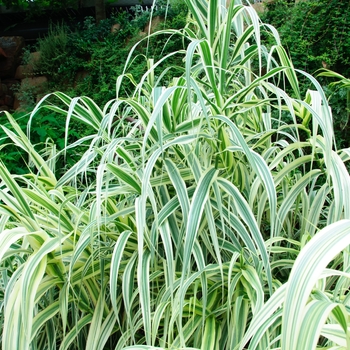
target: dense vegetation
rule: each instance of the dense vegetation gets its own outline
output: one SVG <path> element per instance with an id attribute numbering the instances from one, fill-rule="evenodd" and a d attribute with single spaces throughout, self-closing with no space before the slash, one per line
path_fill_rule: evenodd
<path id="1" fill-rule="evenodd" d="M 149 38 L 135 44 L 129 52 L 123 72 L 117 76 L 115 96 L 101 107 L 89 97 L 73 97 L 61 92 L 48 95 L 31 111 L 27 134 L 43 111 L 54 111 L 66 120 L 66 136 L 62 152 L 51 139 L 39 152 L 10 113 L 5 114 L 11 127 L 1 126 L 12 144 L 26 152 L 26 174 L 14 174 L 0 162 L 0 189 L 1 339 L 3 349 L 284 349 L 347 349 L 350 345 L 349 325 L 350 231 L 350 180 L 346 165 L 350 157 L 349 149 L 335 150 L 332 116 L 325 93 L 316 78 L 301 71 L 297 72 L 282 45 L 277 30 L 261 22 L 253 9 L 233 0 L 226 9 L 226 0 L 185 0 L 190 12 L 185 29 L 168 29 L 150 35 L 156 40 L 166 35 L 180 38 L 186 45 L 155 60 L 146 56 L 144 74 L 137 80 L 131 73 L 139 49 Z M 73 123 L 89 131 L 86 135 L 70 142 L 69 129 Z M 57 162 L 74 153 L 77 161 L 63 172 L 56 169 Z M 325 70 L 323 78 L 336 77 L 342 86 L 350 86 L 347 79 Z M 307 77 L 312 87 L 304 93 L 297 76 Z M 271 37 L 269 48 L 264 44 L 267 34 Z M 179 55 L 183 64 L 172 61 Z"/>
<path id="2" fill-rule="evenodd" d="M 280 36 L 293 60 L 294 65 L 303 70 L 312 73 L 325 66 L 339 72 L 341 72 L 346 76 L 350 76 L 350 59 L 349 55 L 350 45 L 350 34 L 348 30 L 350 23 L 350 19 L 348 15 L 350 9 L 350 5 L 349 1 L 343 0 L 321 0 L 301 1 L 297 2 L 284 0 L 278 0 L 266 3 L 267 10 L 263 13 L 262 18 L 264 21 L 273 25 L 278 29 Z"/>
<path id="3" fill-rule="evenodd" d="M 140 6 L 134 6 L 129 11 L 117 12 L 109 18 L 96 24 L 94 18 L 88 16 L 84 22 L 71 26 L 65 23 L 52 24 L 47 36 L 39 39 L 37 44 L 25 48 L 23 56 L 23 64 L 30 63 L 34 70 L 31 76 L 38 76 L 45 75 L 48 79 L 48 83 L 44 86 L 37 86 L 23 83 L 18 86 L 17 95 L 20 102 L 20 109 L 13 115 L 25 132 L 29 116 L 28 112 L 32 111 L 39 98 L 55 91 L 63 91 L 70 96 L 87 96 L 91 98 L 99 105 L 104 105 L 116 95 L 116 80 L 123 72 L 126 59 L 131 48 L 148 34 L 148 26 L 151 16 L 159 20 L 153 23 L 152 31 L 169 28 L 180 29 L 185 27 L 187 14 L 187 8 L 182 1 L 171 1 L 170 6 L 166 6 L 166 1 L 160 0 L 154 9 L 146 9 Z M 147 65 L 146 57 L 152 57 L 156 62 L 165 55 L 185 47 L 186 43 L 180 36 L 159 35 L 157 37 L 144 40 L 142 45 L 138 46 L 132 62 L 128 69 L 136 82 L 140 80 Z M 64 146 L 65 130 L 65 118 L 52 111 L 40 110 L 32 124 L 31 135 L 32 142 L 40 148 L 40 143 L 44 148 L 47 139 L 54 139 L 58 150 L 62 150 Z M 0 157 L 5 163 L 9 170 L 18 173 L 26 172 L 22 159 L 22 153 L 17 148 L 13 147 Z M 182 56 L 174 55 L 156 69 L 156 75 L 164 71 L 167 65 L 172 65 L 173 69 L 167 71 L 164 77 L 168 82 L 182 69 L 176 67 L 182 65 Z M 77 123 L 72 122 L 68 131 L 68 137 L 71 142 L 89 134 L 90 129 L 83 128 Z M 125 97 L 133 94 L 134 84 L 130 81 L 124 83 L 120 94 Z M 0 145 L 7 142 L 6 134 L 0 132 Z M 66 159 L 68 165 L 73 164 L 76 160 L 72 155 Z M 5 117 L 0 114 L 0 123 L 9 126 Z M 33 60 L 32 51 L 40 53 L 39 59 Z M 64 170 L 67 165 L 60 161 L 58 168 Z"/>
<path id="4" fill-rule="evenodd" d="M 321 68 L 330 69 L 350 78 L 350 32 L 347 28 L 350 28 L 350 2 L 346 0 L 314 0 L 302 1 L 277 0 L 265 3 L 266 10 L 262 15 L 262 21 L 271 24 L 278 30 L 282 42 L 293 62 L 294 67 L 316 76 Z M 333 78 L 318 77 L 321 84 L 329 100 L 333 113 L 336 143 L 338 148 L 349 147 L 350 126 L 348 122 L 350 115 L 350 96 L 348 88 L 335 89 L 332 85 Z M 311 87 L 308 78 L 299 76 L 299 80 L 303 91 Z"/>

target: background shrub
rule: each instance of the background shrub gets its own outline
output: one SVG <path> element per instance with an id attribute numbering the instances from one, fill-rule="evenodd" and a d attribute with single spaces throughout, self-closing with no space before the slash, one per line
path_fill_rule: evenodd
<path id="1" fill-rule="evenodd" d="M 48 79 L 47 89 L 42 95 L 57 91 L 64 91 L 70 96 L 87 96 L 93 98 L 98 105 L 103 105 L 116 96 L 115 80 L 123 73 L 125 62 L 131 48 L 147 34 L 143 32 L 151 17 L 151 9 L 146 10 L 139 6 L 135 6 L 128 12 L 116 12 L 110 18 L 100 21 L 97 25 L 94 17 L 88 17 L 82 22 L 71 28 L 66 23 L 51 24 L 47 36 L 40 38 L 35 46 L 27 47 L 23 55 L 23 64 L 27 64 L 30 56 L 30 52 L 40 51 L 40 59 L 35 62 L 33 75 L 46 75 Z M 150 39 L 138 47 L 128 71 L 137 82 L 147 69 L 147 57 L 152 57 L 156 61 L 168 53 L 176 51 L 183 48 L 185 44 L 179 36 L 173 37 L 170 41 L 168 36 L 164 34 Z M 63 149 L 66 130 L 64 118 L 54 111 L 39 110 L 33 122 L 31 140 L 38 150 L 45 148 L 47 139 L 56 141 L 57 152 Z M 173 0 L 170 7 L 166 7 L 166 1 L 159 1 L 153 12 L 153 16 L 161 16 L 162 20 L 156 30 L 167 28 L 180 29 L 186 25 L 187 8 L 183 1 Z M 25 132 L 29 114 L 33 109 L 37 101 L 37 88 L 27 84 L 22 84 L 17 87 L 18 96 L 21 103 L 21 112 L 15 113 L 15 117 Z M 18 173 L 24 173 L 27 165 L 23 161 L 22 151 L 15 147 L 8 149 L 7 154 L 2 154 L 1 159 L 11 171 Z M 169 64 L 174 67 L 164 77 L 168 82 L 180 71 L 175 67 L 182 65 L 182 56 L 178 55 L 168 60 L 157 68 L 156 75 L 161 73 Z M 72 142 L 89 134 L 90 130 L 73 121 L 68 131 L 68 141 Z M 63 162 L 63 157 L 58 158 L 58 171 L 63 172 L 68 165 L 74 164 L 77 155 L 75 151 L 67 156 Z M 134 88 L 134 84 L 126 79 L 120 94 L 125 97 L 132 95 Z M 0 144 L 5 145 L 8 141 L 7 136 L 1 132 Z M 8 125 L 6 117 L 0 113 L 0 120 L 4 125 Z M 119 30 L 111 31 L 113 24 L 119 24 Z M 57 105 L 63 107 L 62 101 L 57 100 Z"/>
<path id="2" fill-rule="evenodd" d="M 345 76 L 350 77 L 350 2 L 345 0 L 319 0 L 299 1 L 277 0 L 265 4 L 267 10 L 261 16 L 262 20 L 276 27 L 283 43 L 293 61 L 293 66 L 316 76 L 319 69 L 325 68 L 333 70 Z M 328 97 L 333 111 L 335 138 L 338 148 L 349 147 L 350 136 L 348 127 L 349 107 L 348 89 L 336 90 L 329 85 L 334 81 L 332 78 L 318 77 Z M 300 75 L 301 90 L 305 92 L 310 86 L 310 82 L 306 77 Z"/>

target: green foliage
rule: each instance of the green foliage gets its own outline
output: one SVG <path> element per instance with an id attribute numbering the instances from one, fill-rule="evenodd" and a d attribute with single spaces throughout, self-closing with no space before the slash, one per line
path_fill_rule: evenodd
<path id="1" fill-rule="evenodd" d="M 25 110 L 29 110 L 33 109 L 36 103 L 36 98 L 39 92 L 37 87 L 31 85 L 27 82 L 25 80 L 22 84 L 17 84 L 13 87 L 13 91 L 17 94 L 17 97 L 21 104 Z"/>
<path id="2" fill-rule="evenodd" d="M 62 152 L 65 146 L 65 137 L 72 143 L 79 139 L 84 135 L 88 135 L 91 130 L 87 127 L 83 127 L 76 123 L 70 126 L 66 137 L 65 118 L 58 113 L 43 110 L 37 113 L 37 117 L 33 122 L 31 126 L 31 142 L 35 145 L 35 149 L 40 153 L 46 153 L 48 148 L 53 147 L 57 153 L 55 160 L 56 166 L 56 175 L 58 176 L 64 173 L 67 169 L 74 165 L 79 157 L 79 154 L 84 150 L 75 148 L 74 152 L 67 152 L 64 158 Z M 1 154 L 0 158 L 10 172 L 18 174 L 26 173 L 31 166 L 30 159 L 24 150 L 14 145 L 11 145 L 11 141 L 7 134 L 1 130 L 0 149 L 5 150 Z M 16 122 L 20 125 L 23 132 L 26 132 L 27 126 L 29 120 L 30 114 L 25 112 L 17 112 L 15 115 Z M 0 124 L 12 131 L 14 130 L 9 123 L 4 113 L 0 113 Z"/>
<path id="3" fill-rule="evenodd" d="M 45 74 L 49 80 L 46 91 L 40 91 L 40 96 L 44 96 L 52 91 L 65 90 L 71 96 L 82 95 L 92 97 L 98 104 L 103 105 L 116 96 L 115 81 L 123 72 L 125 61 L 132 46 L 146 34 L 140 32 L 150 20 L 151 11 L 141 10 L 141 6 L 136 6 L 134 10 L 138 15 L 131 15 L 127 12 L 117 13 L 109 19 L 100 21 L 98 25 L 93 17 L 87 17 L 82 24 L 73 30 L 63 23 L 56 25 L 51 25 L 47 36 L 38 40 L 37 47 L 30 47 L 25 50 L 22 59 L 24 64 L 28 63 L 31 51 L 40 51 L 40 59 L 32 64 L 34 69 L 33 76 Z M 169 40 L 168 36 L 164 34 L 151 39 L 137 50 L 138 54 L 129 70 L 137 82 L 144 73 L 147 65 L 145 55 L 151 52 L 148 56 L 158 60 L 164 55 L 177 50 L 183 46 L 182 38 L 178 36 Z M 45 147 L 46 138 L 58 141 L 57 150 L 62 150 L 65 137 L 65 125 L 60 116 L 54 112 L 46 113 L 42 111 L 34 121 L 31 139 L 34 144 L 39 144 L 38 149 Z M 182 1 L 173 1 L 166 14 L 166 21 L 161 23 L 161 27 L 170 27 L 174 29 L 179 29 L 184 27 L 186 23 L 187 8 Z M 21 109 L 28 113 L 34 108 L 39 92 L 38 87 L 23 83 L 16 90 L 21 105 Z M 16 149 L 6 154 L 2 154 L 1 159 L 11 171 L 21 172 L 25 171 L 25 163 L 22 159 L 24 155 Z M 159 66 L 156 73 L 160 74 L 169 63 L 174 66 L 173 70 L 164 76 L 164 80 L 170 81 L 179 70 L 175 66 L 181 64 L 182 57 L 178 55 Z M 89 130 L 76 123 L 69 128 L 69 140 L 73 142 L 80 138 L 88 135 Z M 61 158 L 58 168 L 63 172 L 67 165 L 73 164 L 76 158 L 70 152 L 63 163 Z M 134 85 L 131 81 L 124 84 L 122 95 L 127 96 L 133 93 Z M 160 2 L 153 14 L 158 16 L 165 15 L 165 4 Z M 17 116 L 25 128 L 28 118 L 22 118 L 23 113 L 21 111 Z M 118 23 L 121 29 L 111 33 L 111 26 Z M 7 136 L 1 132 L 2 141 L 7 143 Z"/>
<path id="4" fill-rule="evenodd" d="M 34 0 L 36 1 L 28 0 L 1 0 L 0 5 L 3 5 L 9 8 L 28 9 L 26 8 L 33 7 L 34 9 L 47 8 L 64 8 L 68 6 L 77 6 L 77 1 L 75 0 Z"/>
<path id="5" fill-rule="evenodd" d="M 298 2 L 282 0 L 279 0 L 266 4 L 267 9 L 262 16 L 263 20 L 275 26 L 279 31 L 282 41 L 286 46 L 293 60 L 295 66 L 308 72 L 313 73 L 324 65 L 336 71 L 341 72 L 348 77 L 350 73 L 350 34 L 347 29 L 350 25 L 350 19 L 348 15 L 350 9 L 350 5 L 348 1 L 333 1 L 323 0 L 301 1 Z"/>
<path id="6" fill-rule="evenodd" d="M 350 80 L 339 74 L 328 70 L 323 70 L 318 76 L 322 78 L 325 77 L 329 79 L 333 79 L 335 80 L 324 89 L 329 99 L 332 109 L 336 127 L 335 130 L 335 135 L 336 143 L 338 148 L 349 148 L 349 132 L 350 124 L 349 126 L 350 112 Z"/>
<path id="7" fill-rule="evenodd" d="M 39 40 L 37 49 L 40 53 L 40 57 L 38 62 L 36 62 L 34 69 L 42 75 L 47 75 L 54 82 L 59 82 L 62 78 L 62 76 L 67 79 L 73 79 L 76 71 L 74 69 L 70 72 L 67 70 L 62 74 L 64 67 L 63 63 L 69 60 L 71 47 L 69 47 L 69 28 L 64 23 L 55 26 L 51 25 L 47 36 Z"/>
<path id="8" fill-rule="evenodd" d="M 331 69 L 346 76 L 350 76 L 350 33 L 348 29 L 350 25 L 350 18 L 348 14 L 350 10 L 350 3 L 346 1 L 339 1 L 317 0 L 296 2 L 283 0 L 278 0 L 266 3 L 267 10 L 261 15 L 262 20 L 275 26 L 280 34 L 283 45 L 287 48 L 295 67 L 315 75 L 319 69 L 324 68 Z M 347 127 L 349 114 L 346 109 L 347 101 L 345 89 L 336 92 L 329 85 L 333 80 L 326 78 L 319 78 L 329 99 L 329 103 L 333 110 L 334 126 L 338 148 L 350 147 Z M 300 76 L 301 88 L 304 92 L 311 87 L 309 81 L 305 76 Z"/>
<path id="9" fill-rule="evenodd" d="M 308 75 L 313 88 L 303 94 L 292 62 L 281 44 L 277 31 L 271 30 L 275 45 L 272 51 L 263 45 L 261 34 L 266 28 L 252 9 L 235 0 L 226 8 L 226 0 L 185 0 L 191 12 L 185 29 L 156 32 L 134 45 L 127 56 L 123 73 L 116 80 L 116 96 L 101 107 L 88 97 L 73 98 L 60 92 L 46 96 L 31 113 L 28 123 L 29 136 L 44 111 L 59 113 L 66 121 L 65 153 L 79 150 L 75 164 L 62 174 L 55 170 L 57 154 L 51 144 L 39 153 L 9 112 L 5 114 L 9 126 L 1 126 L 12 144 L 25 152 L 32 165 L 24 175 L 13 174 L 0 162 L 0 259 L 1 265 L 2 347 L 6 349 L 187 349 L 284 350 L 349 348 L 350 210 L 350 178 L 345 165 L 350 159 L 349 150 L 335 151 L 331 114 L 326 96 L 317 80 Z M 176 50 L 184 63 L 169 82 L 156 72 L 164 61 L 172 58 L 171 54 L 158 60 L 147 59 L 144 73 L 138 81 L 130 74 L 139 50 L 148 39 L 162 39 L 164 35 L 183 38 L 189 43 L 185 50 Z M 70 142 L 67 131 L 76 123 L 90 130 L 89 135 Z M 129 82 L 135 86 L 130 96 L 123 95 L 125 82 L 129 91 Z M 282 81 L 293 90 L 292 94 L 280 88 Z M 164 72 L 176 68 L 169 62 Z"/>
<path id="10" fill-rule="evenodd" d="M 91 97 L 100 104 L 104 104 L 115 95 L 115 87 L 113 82 L 123 71 L 125 61 L 132 46 L 139 40 L 146 35 L 143 31 L 153 15 L 162 17 L 160 28 L 166 28 L 179 29 L 184 27 L 186 23 L 187 8 L 182 1 L 173 1 L 171 6 L 167 8 L 161 0 L 154 10 L 145 10 L 140 6 L 134 6 L 132 15 L 126 12 L 117 13 L 113 16 L 96 24 L 94 18 L 88 16 L 82 24 L 72 31 L 64 24 L 51 27 L 47 37 L 39 39 L 37 50 L 41 53 L 40 60 L 36 65 L 36 71 L 48 76 L 50 84 L 49 92 L 59 90 L 71 91 L 72 95 L 83 95 Z M 143 57 L 151 53 L 154 59 L 158 60 L 164 55 L 182 48 L 184 44 L 180 37 L 173 37 L 171 41 L 167 36 L 163 35 L 149 41 L 138 49 L 139 56 L 135 58 L 131 71 L 136 80 L 140 79 L 145 70 L 145 61 Z M 125 85 L 123 95 L 132 94 L 133 84 Z M 172 63 L 182 64 L 180 60 L 174 57 Z M 117 23 L 117 30 L 110 30 Z M 164 69 L 163 65 L 158 69 L 159 73 Z M 168 80 L 176 73 L 168 74 Z"/>

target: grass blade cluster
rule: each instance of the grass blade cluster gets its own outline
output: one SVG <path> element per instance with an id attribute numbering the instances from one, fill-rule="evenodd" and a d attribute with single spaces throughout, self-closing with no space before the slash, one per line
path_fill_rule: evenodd
<path id="1" fill-rule="evenodd" d="M 13 130 L 3 127 L 10 141 L 28 153 L 28 174 L 22 175 L 10 174 L 4 165 L 0 163 L 0 247 L 1 275 L 0 294 L 2 345 L 3 349 L 240 349 L 329 349 L 349 347 L 350 210 L 347 200 L 350 194 L 350 179 L 346 166 L 349 150 L 334 150 L 331 113 L 325 96 L 316 79 L 309 77 L 315 88 L 302 97 L 298 82 L 299 75 L 280 43 L 277 32 L 262 23 L 254 10 L 240 1 L 185 0 L 189 10 L 188 25 L 184 30 L 165 32 L 183 37 L 188 46 L 175 54 L 184 55 L 183 74 L 168 82 L 156 70 L 158 63 L 149 58 L 141 83 L 135 82 L 135 94 L 127 98 L 116 98 L 101 109 L 89 98 L 71 98 L 60 92 L 46 96 L 32 112 L 30 120 L 44 107 L 66 116 L 67 131 L 72 121 L 92 127 L 92 134 L 66 146 L 63 152 L 49 156 L 40 154 L 11 116 L 6 114 Z M 51 165 L 59 158 L 80 149 L 79 161 L 62 175 Z M 124 75 L 118 78 L 117 91 L 129 76 L 127 70 L 137 49 L 137 44 L 129 54 Z M 270 50 L 263 46 L 260 33 L 269 33 L 276 43 Z"/>

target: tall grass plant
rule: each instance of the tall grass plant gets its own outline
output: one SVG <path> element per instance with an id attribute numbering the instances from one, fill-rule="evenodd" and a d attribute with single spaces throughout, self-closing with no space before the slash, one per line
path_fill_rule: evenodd
<path id="1" fill-rule="evenodd" d="M 79 146 L 87 149 L 77 163 L 59 177 L 55 177 L 55 160 L 59 155 L 49 146 L 45 154 L 39 154 L 11 116 L 6 114 L 14 130 L 2 126 L 12 142 L 28 153 L 28 174 L 22 175 L 10 174 L 4 165 L 0 165 L 1 188 L 0 249 L 1 266 L 2 348 L 7 349 L 181 349 L 349 349 L 349 309 L 350 179 L 345 165 L 349 158 L 349 150 L 335 151 L 332 127 L 332 115 L 323 91 L 315 78 L 294 68 L 273 27 L 262 24 L 253 8 L 238 1 L 204 0 L 185 0 L 190 12 L 185 30 L 167 30 L 161 33 L 181 37 L 189 42 L 188 48 L 173 53 L 183 57 L 182 73 L 165 86 L 162 77 L 171 65 L 160 75 L 155 74 L 157 67 L 174 54 L 170 54 L 158 61 L 148 59 L 143 77 L 138 82 L 128 73 L 138 44 L 130 51 L 123 74 L 118 77 L 116 86 L 117 96 L 101 108 L 88 97 L 71 98 L 62 92 L 46 96 L 33 111 L 28 126 L 28 134 L 39 110 L 46 108 L 65 115 L 67 132 L 73 119 L 94 130 L 90 135 L 71 143 L 66 140 L 65 152 Z M 299 76 L 306 76 L 314 86 L 303 97 L 298 82 Z M 135 85 L 133 96 L 123 98 L 119 93 L 126 80 Z M 260 36 L 267 31 L 274 41 L 272 48 L 263 47 Z M 293 97 L 282 88 L 284 83 L 293 90 Z M 52 98 L 60 98 L 60 106 L 50 102 Z M 292 121 L 286 124 L 283 114 Z"/>

